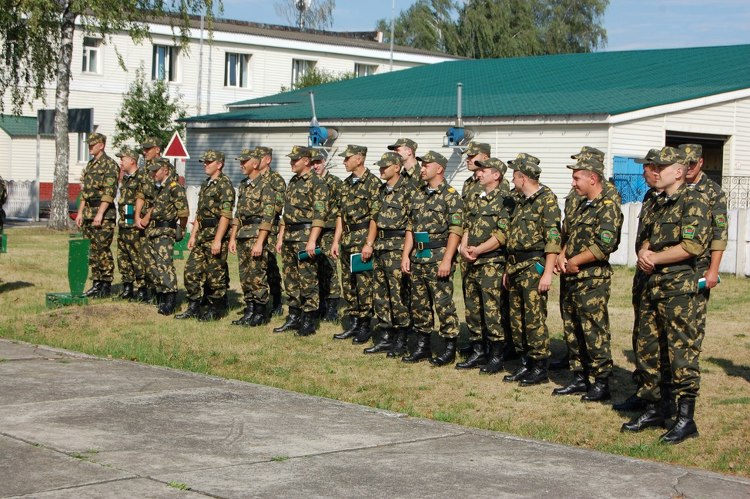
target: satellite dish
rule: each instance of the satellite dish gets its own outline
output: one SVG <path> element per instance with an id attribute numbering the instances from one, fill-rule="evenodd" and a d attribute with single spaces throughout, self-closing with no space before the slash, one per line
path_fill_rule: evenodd
<path id="1" fill-rule="evenodd" d="M 312 1 L 313 0 L 297 0 L 296 3 L 296 8 L 301 12 L 303 12 L 309 9 L 311 5 Z"/>

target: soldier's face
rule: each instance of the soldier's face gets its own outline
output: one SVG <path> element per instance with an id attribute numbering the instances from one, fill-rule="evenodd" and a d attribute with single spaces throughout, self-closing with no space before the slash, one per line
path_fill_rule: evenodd
<path id="1" fill-rule="evenodd" d="M 593 181 L 592 176 L 588 171 L 582 170 L 575 170 L 572 177 L 572 186 L 578 195 L 585 196 L 589 193 L 593 185 Z"/>
<path id="2" fill-rule="evenodd" d="M 325 163 L 321 160 L 317 160 L 312 163 L 312 168 L 316 174 L 321 175 L 324 173 L 325 167 Z"/>
<path id="3" fill-rule="evenodd" d="M 513 173 L 512 178 L 512 182 L 514 186 L 516 190 L 521 191 L 524 182 L 524 178 L 523 174 L 519 171 L 514 170 Z"/>
<path id="4" fill-rule="evenodd" d="M 347 172 L 352 172 L 358 169 L 362 162 L 362 156 L 359 154 L 353 154 L 355 155 L 347 156 L 344 160 L 344 165 Z"/>
<path id="5" fill-rule="evenodd" d="M 658 171 L 655 165 L 651 164 L 643 164 L 643 176 L 646 183 L 651 188 L 655 187 L 658 177 Z"/>
<path id="6" fill-rule="evenodd" d="M 248 160 L 241 161 L 240 164 L 240 168 L 243 174 L 245 175 L 249 175 L 253 170 L 253 163 L 252 165 L 253 160 L 251 159 L 246 159 Z"/>
<path id="7" fill-rule="evenodd" d="M 692 162 L 688 164 L 686 174 L 686 181 L 689 183 L 694 183 L 697 179 L 699 174 L 702 169 L 703 163 L 703 157 L 697 162 Z"/>
<path id="8" fill-rule="evenodd" d="M 381 166 L 379 169 L 381 178 L 387 181 L 393 178 L 400 170 L 400 166 L 396 163 L 392 163 L 387 166 Z"/>
<path id="9" fill-rule="evenodd" d="M 169 169 L 166 167 L 160 167 L 156 172 L 152 172 L 154 173 L 154 178 L 157 182 L 161 183 L 167 178 L 169 173 Z"/>
<path id="10" fill-rule="evenodd" d="M 684 174 L 684 167 L 681 165 L 675 163 L 675 164 L 663 166 L 659 166 L 657 181 L 655 186 L 657 189 L 664 190 L 673 186 Z"/>
<path id="11" fill-rule="evenodd" d="M 120 164 L 121 170 L 125 171 L 129 171 L 135 164 L 135 159 L 129 156 L 123 156 L 121 157 L 120 158 Z"/>
<path id="12" fill-rule="evenodd" d="M 89 155 L 92 156 L 96 156 L 101 153 L 104 149 L 105 146 L 103 142 L 98 142 L 94 144 L 89 144 L 88 147 Z"/>
<path id="13" fill-rule="evenodd" d="M 293 159 L 290 160 L 290 164 L 293 172 L 296 174 L 303 172 L 310 164 L 310 158 L 306 157 L 303 157 L 295 160 Z"/>
<path id="14" fill-rule="evenodd" d="M 404 159 L 406 159 L 414 154 L 412 151 L 408 146 L 404 145 L 400 145 L 394 150 Z"/>
<path id="15" fill-rule="evenodd" d="M 424 181 L 428 182 L 435 178 L 438 174 L 440 166 L 439 164 L 434 162 L 428 163 L 423 161 L 421 167 L 420 176 Z"/>
<path id="16" fill-rule="evenodd" d="M 143 151 L 144 158 L 147 162 L 159 156 L 160 152 L 160 148 L 156 146 L 152 146 L 154 147 L 145 148 Z"/>
<path id="17" fill-rule="evenodd" d="M 493 185 L 499 181 L 500 175 L 499 171 L 493 168 L 481 168 L 477 170 L 477 177 L 479 181 L 480 185 L 484 186 Z"/>
<path id="18" fill-rule="evenodd" d="M 478 168 L 474 162 L 478 160 L 482 160 L 481 156 L 483 156 L 481 154 L 478 154 L 474 155 L 468 155 L 466 161 L 467 166 L 468 170 L 474 172 L 478 170 Z"/>
<path id="19" fill-rule="evenodd" d="M 221 162 L 217 160 L 210 161 L 206 160 L 204 163 L 204 170 L 206 175 L 210 177 L 214 177 L 220 173 Z"/>

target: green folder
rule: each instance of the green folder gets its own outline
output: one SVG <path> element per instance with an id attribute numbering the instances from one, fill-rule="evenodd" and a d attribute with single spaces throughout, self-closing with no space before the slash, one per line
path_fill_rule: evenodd
<path id="1" fill-rule="evenodd" d="M 303 261 L 308 260 L 310 256 L 309 255 L 307 251 L 303 250 L 303 251 L 298 252 L 298 259 L 299 261 Z M 314 253 L 317 257 L 318 256 L 322 254 L 322 250 L 320 247 L 316 247 Z"/>
<path id="2" fill-rule="evenodd" d="M 421 258 L 432 258 L 432 253 L 431 249 L 418 249 L 419 247 L 418 243 L 430 243 L 429 232 L 414 232 L 415 247 L 417 250 L 414 257 Z"/>
<path id="3" fill-rule="evenodd" d="M 706 289 L 706 281 L 705 277 L 701 277 L 698 281 L 698 290 L 702 290 Z M 721 279 L 719 275 L 717 283 L 721 283 Z"/>
<path id="4" fill-rule="evenodd" d="M 539 263 L 540 262 L 535 262 L 535 268 L 537 272 L 539 275 L 543 275 L 543 274 L 545 270 L 545 266 Z"/>
<path id="5" fill-rule="evenodd" d="M 357 273 L 365 271 L 373 271 L 373 262 L 372 258 L 365 262 L 362 261 L 362 257 L 361 253 L 355 253 L 350 255 L 350 265 L 351 273 Z"/>

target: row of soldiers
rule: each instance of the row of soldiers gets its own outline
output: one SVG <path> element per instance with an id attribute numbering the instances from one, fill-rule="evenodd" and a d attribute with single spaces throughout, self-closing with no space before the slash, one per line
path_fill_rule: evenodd
<path id="1" fill-rule="evenodd" d="M 342 181 L 325 172 L 326 157 L 318 150 L 296 145 L 288 155 L 294 175 L 285 190 L 274 184 L 270 167 L 272 151 L 265 147 L 243 150 L 238 159 L 244 175 L 233 211 L 235 191 L 223 171 L 224 154 L 210 149 L 201 158 L 208 179 L 201 185 L 196 220 L 188 243 L 191 253 L 184 272 L 189 307 L 176 318 L 216 319 L 226 314 L 227 251 L 238 252 L 245 307 L 237 325 L 258 326 L 269 322 L 269 261 L 281 253 L 289 314 L 276 333 L 294 330 L 300 337 L 316 333 L 318 318 L 337 320 L 338 263 L 342 270 L 345 328 L 333 338 L 361 344 L 377 339 L 364 353 L 383 353 L 410 363 L 428 360 L 437 367 L 455 363 L 459 323 L 453 299 L 453 272 L 459 259 L 470 344 L 466 359 L 455 366 L 494 375 L 503 369 L 503 361 L 520 354 L 522 363 L 502 380 L 528 386 L 548 382 L 549 334 L 546 324 L 548 294 L 555 274 L 561 274 L 561 307 L 572 382 L 553 391 L 553 395 L 581 394 L 584 401 L 610 400 L 609 381 L 612 370 L 608 305 L 612 271 L 607 258 L 618 247 L 623 219 L 618 192 L 604 177 L 604 153 L 588 146 L 572 157 L 572 190 L 566 200 L 563 220 L 553 191 L 540 183 L 540 159 L 522 152 L 511 162 L 513 190 L 505 179 L 506 163 L 491 156 L 489 144 L 471 142 L 466 150 L 466 164 L 471 173 L 460 194 L 445 181 L 447 159 L 435 150 L 417 157 L 417 143 L 402 137 L 376 162 L 382 182 L 366 167 L 367 147 L 349 145 L 341 155 L 349 177 Z M 687 189 L 686 178 L 698 148 L 689 145 L 652 151 L 642 162 L 657 171 L 654 202 L 644 203 L 638 235 L 638 289 L 633 285 L 637 319 L 633 334 L 639 385 L 637 394 L 624 402 L 625 410 L 644 409 L 644 413 L 624 425 L 622 431 L 638 431 L 651 426 L 666 426 L 670 406 L 657 400 L 679 398 L 679 418 L 661 440 L 674 444 L 698 433 L 693 420 L 700 346 L 694 320 L 701 303 L 697 293 L 698 262 L 721 244 L 709 241 L 709 229 L 723 224 L 726 237 L 726 215 L 713 219 L 703 189 Z M 144 219 L 142 206 L 136 205 L 134 220 L 148 234 L 154 221 L 174 222 L 173 243 L 188 214 L 183 191 L 167 170 L 159 176 L 158 160 L 147 160 L 156 190 L 174 191 L 172 219 Z M 169 286 L 158 288 L 160 314 L 174 312 L 173 264 L 171 272 L 153 272 L 152 280 L 169 274 Z M 171 265 L 171 254 L 156 247 L 154 262 Z M 443 349 L 433 355 L 431 337 L 437 327 Z M 137 193 L 138 200 L 154 202 L 145 191 Z M 408 352 L 407 335 L 414 335 L 413 348 Z M 708 289 L 716 284 L 709 268 Z"/>

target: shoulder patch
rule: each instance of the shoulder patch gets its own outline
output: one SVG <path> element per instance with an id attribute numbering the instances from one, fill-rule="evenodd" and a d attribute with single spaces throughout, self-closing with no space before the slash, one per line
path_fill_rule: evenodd
<path id="1" fill-rule="evenodd" d="M 600 235 L 600 238 L 604 244 L 609 244 L 613 241 L 614 237 L 614 235 L 611 231 L 607 230 L 603 230 Z"/>
<path id="2" fill-rule="evenodd" d="M 726 228 L 727 224 L 727 219 L 726 215 L 722 214 L 715 216 L 715 223 L 718 228 Z"/>
<path id="3" fill-rule="evenodd" d="M 503 230 L 505 230 L 507 229 L 507 225 L 506 223 L 502 221 L 498 221 L 497 226 L 499 228 Z"/>
<path id="4" fill-rule="evenodd" d="M 170 187 L 174 187 L 178 185 L 177 182 L 174 181 L 170 183 Z"/>
<path id="5" fill-rule="evenodd" d="M 685 239 L 690 239 L 690 240 L 694 239 L 696 230 L 694 226 L 690 225 L 687 225 L 682 228 L 682 238 Z"/>
<path id="6" fill-rule="evenodd" d="M 607 205 L 611 205 L 615 203 L 610 199 L 604 199 L 603 202 L 603 204 Z"/>
<path id="7" fill-rule="evenodd" d="M 224 202 L 222 205 L 222 210 L 225 211 L 231 211 L 232 207 L 232 203 L 230 202 Z"/>
<path id="8" fill-rule="evenodd" d="M 462 224 L 461 215 L 458 213 L 453 213 L 455 214 L 451 214 L 451 224 L 454 225 L 460 225 Z"/>
<path id="9" fill-rule="evenodd" d="M 456 191 L 452 186 L 448 186 L 447 191 L 451 193 L 455 193 Z"/>
<path id="10" fill-rule="evenodd" d="M 556 228 L 551 228 L 547 231 L 547 235 L 548 239 L 553 240 L 555 241 L 560 239 L 560 234 L 558 229 Z"/>
<path id="11" fill-rule="evenodd" d="M 314 204 L 314 209 L 318 211 L 320 211 L 324 210 L 325 207 L 323 202 L 321 201 L 316 201 Z"/>

